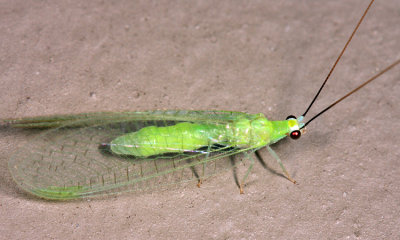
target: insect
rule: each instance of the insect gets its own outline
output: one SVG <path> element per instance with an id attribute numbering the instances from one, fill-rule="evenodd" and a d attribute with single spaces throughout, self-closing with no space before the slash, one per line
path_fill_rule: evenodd
<path id="1" fill-rule="evenodd" d="M 262 114 L 249 114 L 241 112 L 217 111 L 150 111 L 146 112 L 94 113 L 2 120 L 2 125 L 18 128 L 39 128 L 48 129 L 22 148 L 10 159 L 9 168 L 16 183 L 23 189 L 37 196 L 48 199 L 70 199 L 139 190 L 144 190 L 187 181 L 197 180 L 199 186 L 204 179 L 226 169 L 229 157 L 241 153 L 250 160 L 250 164 L 239 184 L 240 192 L 243 193 L 243 187 L 254 162 L 252 153 L 263 147 L 267 147 L 272 156 L 276 159 L 285 175 L 291 182 L 295 183 L 277 155 L 269 146 L 288 136 L 295 140 L 300 137 L 309 123 L 326 111 L 398 64 L 398 60 L 367 81 L 326 108 L 306 122 L 303 121 L 311 107 L 317 98 L 365 16 L 373 1 L 372 0 L 319 90 L 304 114 L 297 118 L 292 115 L 281 121 L 270 121 Z M 230 166 L 234 167 L 236 163 L 232 162 Z"/>

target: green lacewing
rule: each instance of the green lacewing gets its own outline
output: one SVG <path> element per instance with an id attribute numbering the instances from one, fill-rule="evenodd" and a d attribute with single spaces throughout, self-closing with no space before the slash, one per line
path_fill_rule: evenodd
<path id="1" fill-rule="evenodd" d="M 250 160 L 250 165 L 238 185 L 241 193 L 246 179 L 253 166 L 252 153 L 263 147 L 267 147 L 272 156 L 277 160 L 287 178 L 294 183 L 278 156 L 269 146 L 288 136 L 294 139 L 298 139 L 309 123 L 326 111 L 398 64 L 398 60 L 326 108 L 306 122 L 303 120 L 327 81 L 373 2 L 372 0 L 360 20 L 322 85 L 304 114 L 297 118 L 291 115 L 282 121 L 270 121 L 262 114 L 250 114 L 242 112 L 218 111 L 187 111 L 181 110 L 113 113 L 107 112 L 1 120 L 1 125 L 19 128 L 38 128 L 46 130 L 12 156 L 9 162 L 9 169 L 15 181 L 22 189 L 41 198 L 63 200 L 119 193 L 129 191 L 140 191 L 195 180 L 200 185 L 202 180 L 230 167 L 235 167 L 235 163 L 227 164 L 226 160 L 235 155 L 242 154 Z"/>

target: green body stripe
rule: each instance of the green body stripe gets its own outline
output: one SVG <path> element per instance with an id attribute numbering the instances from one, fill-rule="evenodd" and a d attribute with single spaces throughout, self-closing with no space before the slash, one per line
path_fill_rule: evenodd
<path id="1" fill-rule="evenodd" d="M 88 190 L 83 187 L 79 186 L 61 187 L 57 187 L 51 186 L 51 187 L 40 189 L 36 189 L 35 188 L 34 193 L 46 199 L 71 199 L 80 197 L 81 192 Z"/>

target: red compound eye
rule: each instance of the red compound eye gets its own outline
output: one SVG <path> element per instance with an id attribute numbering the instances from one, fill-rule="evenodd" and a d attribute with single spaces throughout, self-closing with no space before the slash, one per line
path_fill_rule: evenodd
<path id="1" fill-rule="evenodd" d="M 290 133 L 290 137 L 295 140 L 299 139 L 301 135 L 301 132 L 299 130 L 295 130 Z"/>

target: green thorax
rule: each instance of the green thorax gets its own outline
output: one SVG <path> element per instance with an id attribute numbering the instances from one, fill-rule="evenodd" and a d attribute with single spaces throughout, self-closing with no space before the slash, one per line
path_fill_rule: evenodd
<path id="1" fill-rule="evenodd" d="M 297 125 L 297 120 L 270 121 L 261 113 L 259 114 L 248 115 L 244 118 L 238 119 L 231 124 L 227 124 L 227 128 L 232 128 L 231 135 L 228 139 L 230 139 L 231 144 L 241 148 L 248 147 L 259 147 L 274 143 L 287 136 L 291 129 L 289 125 Z"/>

